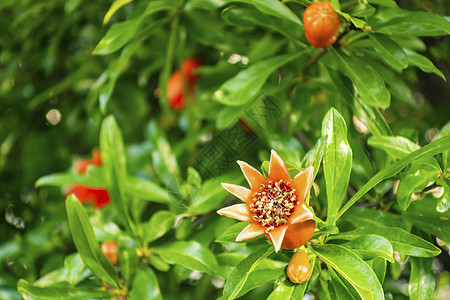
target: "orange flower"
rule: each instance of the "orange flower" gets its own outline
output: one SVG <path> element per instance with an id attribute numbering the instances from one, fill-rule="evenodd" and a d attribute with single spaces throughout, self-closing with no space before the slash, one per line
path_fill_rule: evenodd
<path id="1" fill-rule="evenodd" d="M 312 185 L 314 171 L 312 166 L 299 173 L 292 179 L 283 161 L 276 152 L 272 149 L 270 161 L 268 178 L 264 177 L 259 171 L 243 161 L 237 161 L 252 190 L 234 184 L 222 183 L 223 187 L 246 204 L 238 204 L 220 209 L 217 214 L 251 223 L 236 236 L 236 241 L 250 239 L 263 234 L 274 244 L 276 253 L 282 248 L 287 249 L 297 249 L 310 240 L 314 231 L 315 223 L 312 219 L 313 215 L 305 201 Z"/>

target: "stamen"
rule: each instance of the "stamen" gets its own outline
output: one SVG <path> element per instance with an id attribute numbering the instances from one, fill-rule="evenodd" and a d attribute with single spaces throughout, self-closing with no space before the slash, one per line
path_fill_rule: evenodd
<path id="1" fill-rule="evenodd" d="M 295 194 L 295 189 L 291 188 L 290 182 L 284 182 L 282 179 L 277 182 L 268 181 L 268 185 L 261 184 L 260 188 L 261 192 L 256 192 L 253 196 L 252 202 L 249 206 L 250 210 L 253 214 L 253 219 L 261 224 L 262 226 L 267 227 L 265 231 L 268 232 L 279 226 L 286 224 L 293 211 L 296 204 L 298 204 L 297 198 Z"/>

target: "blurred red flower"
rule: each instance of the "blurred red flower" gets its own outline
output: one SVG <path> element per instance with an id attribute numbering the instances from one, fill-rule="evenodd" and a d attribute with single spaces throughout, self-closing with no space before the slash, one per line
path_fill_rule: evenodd
<path id="1" fill-rule="evenodd" d="M 101 188 L 95 188 L 79 184 L 73 184 L 66 193 L 66 196 L 73 194 L 83 203 L 92 203 L 96 209 L 101 208 L 110 203 L 110 198 L 107 189 Z M 92 159 L 79 159 L 74 162 L 72 167 L 73 171 L 77 173 L 86 174 L 88 166 L 92 165 L 101 167 L 101 157 L 99 149 L 94 149 Z"/>

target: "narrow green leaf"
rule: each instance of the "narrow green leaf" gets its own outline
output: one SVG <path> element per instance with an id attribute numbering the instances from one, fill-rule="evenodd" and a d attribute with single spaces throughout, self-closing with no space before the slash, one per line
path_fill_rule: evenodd
<path id="1" fill-rule="evenodd" d="M 338 245 L 327 244 L 325 245 L 316 245 L 311 247 L 314 253 L 315 253 L 330 267 L 331 267 L 349 282 L 356 290 L 362 299 L 374 299 L 384 300 L 384 293 L 381 285 L 372 269 L 358 256 L 350 250 Z"/>
<path id="2" fill-rule="evenodd" d="M 157 184 L 151 181 L 141 178 L 129 176 L 126 181 L 125 186 L 125 190 L 127 194 L 147 201 L 153 202 L 170 205 L 175 205 L 176 200 L 168 191 Z"/>
<path id="3" fill-rule="evenodd" d="M 372 259 L 376 257 L 381 257 L 386 259 L 393 263 L 394 262 L 393 253 L 393 249 L 391 243 L 385 238 L 381 236 L 369 234 L 355 239 L 341 245 L 349 249 L 350 249 L 364 260 L 368 260 Z"/>
<path id="4" fill-rule="evenodd" d="M 163 300 L 160 290 L 159 285 L 157 278 L 152 269 L 147 267 L 141 270 L 137 273 L 133 282 L 133 286 L 130 293 L 130 300 Z"/>
<path id="5" fill-rule="evenodd" d="M 450 34 L 450 23 L 445 19 L 439 15 L 431 12 L 415 11 L 402 11 L 400 16 L 387 21 L 388 22 L 383 22 L 379 25 L 373 28 L 374 31 L 379 33 L 395 35 L 430 36 L 441 36 Z"/>
<path id="6" fill-rule="evenodd" d="M 131 2 L 133 0 L 115 0 L 111 5 L 109 9 L 105 15 L 103 21 L 103 25 L 107 24 L 116 11 L 118 10 L 123 6 Z"/>
<path id="7" fill-rule="evenodd" d="M 132 278 L 135 274 L 138 267 L 139 259 L 137 255 L 137 251 L 138 245 L 136 240 L 132 238 L 127 235 L 121 234 L 118 239 L 118 259 L 120 268 L 121 278 L 124 286 L 129 286 Z"/>
<path id="8" fill-rule="evenodd" d="M 67 256 L 64 261 L 64 267 L 66 271 L 66 280 L 73 286 L 85 279 L 89 276 L 90 272 L 86 267 L 78 252 L 77 253 Z"/>
<path id="9" fill-rule="evenodd" d="M 20 278 L 17 285 L 18 292 L 24 297 L 25 300 L 40 300 L 65 299 L 69 300 L 90 299 L 107 299 L 115 297 L 115 294 L 98 288 L 94 288 L 84 289 L 80 287 L 38 287 Z"/>
<path id="10" fill-rule="evenodd" d="M 411 273 L 409 283 L 410 300 L 432 299 L 436 281 L 432 266 L 433 262 L 433 258 L 422 258 L 410 257 L 411 267 Z"/>
<path id="11" fill-rule="evenodd" d="M 397 191 L 397 200 L 400 207 L 404 210 L 408 208 L 412 200 L 413 193 L 421 192 L 430 182 L 435 182 L 438 178 L 441 171 L 438 162 L 433 158 L 428 159 L 416 161 L 412 163 L 410 169 L 406 173 L 402 175 Z"/>
<path id="12" fill-rule="evenodd" d="M 336 294 L 336 300 L 348 300 L 346 299 L 355 300 L 359 300 L 361 299 L 356 291 L 350 284 L 347 286 L 343 279 L 341 279 L 337 273 L 331 268 L 328 271 L 330 275 L 332 280 L 332 284 Z"/>
<path id="13" fill-rule="evenodd" d="M 274 249 L 272 245 L 270 245 L 254 252 L 247 257 L 238 264 L 233 270 L 229 276 L 224 287 L 223 297 L 228 300 L 233 299 L 237 296 L 244 286 L 248 278 L 250 273 L 267 257 L 272 253 L 273 253 Z"/>
<path id="14" fill-rule="evenodd" d="M 73 195 L 69 195 L 66 199 L 66 208 L 69 226 L 71 231 L 73 240 L 80 255 L 87 267 L 100 279 L 112 285 L 117 288 L 119 288 L 119 280 L 116 271 L 101 250 L 99 245 L 95 237 L 93 229 L 91 225 L 87 214 L 79 200 Z"/>
<path id="15" fill-rule="evenodd" d="M 129 216 L 128 208 L 125 202 L 125 183 L 127 178 L 126 161 L 124 146 L 122 136 L 119 128 L 113 116 L 107 116 L 103 121 L 100 132 L 100 150 L 102 157 L 102 166 L 107 185 L 108 193 L 118 215 L 125 226 L 132 232 L 134 232 L 134 227 Z"/>
<path id="16" fill-rule="evenodd" d="M 382 79 L 375 69 L 374 69 L 364 61 L 355 56 L 343 58 L 333 47 L 332 52 L 343 73 L 350 78 L 356 88 L 357 96 L 368 105 L 371 106 L 383 108 L 388 108 L 390 105 L 390 95 Z"/>
<path id="17" fill-rule="evenodd" d="M 230 106 L 238 106 L 246 104 L 256 96 L 263 86 L 268 77 L 276 70 L 290 61 L 304 54 L 304 52 L 294 52 L 274 57 L 268 59 L 254 64 L 240 72 L 235 76 L 225 82 L 214 94 L 215 99 L 221 103 Z"/>
<path id="18" fill-rule="evenodd" d="M 101 188 L 106 188 L 106 182 L 105 182 L 102 168 L 95 166 L 89 166 L 86 174 L 68 173 L 56 173 L 43 176 L 38 179 L 35 184 L 35 187 L 48 186 L 59 186 L 71 184 L 80 184 L 92 187 Z"/>
<path id="19" fill-rule="evenodd" d="M 405 69 L 408 65 L 408 60 L 406 55 L 402 48 L 394 41 L 388 37 L 380 35 L 369 34 L 369 38 L 373 45 L 375 50 L 383 59 L 386 63 L 394 68 Z"/>
<path id="20" fill-rule="evenodd" d="M 444 80 L 446 80 L 445 76 L 444 75 L 433 63 L 433 62 L 426 57 L 417 53 L 417 52 L 407 49 L 403 49 L 406 54 L 408 61 L 409 65 L 419 67 L 423 72 L 436 74 Z"/>
<path id="21" fill-rule="evenodd" d="M 285 279 L 282 283 L 278 285 L 268 297 L 267 300 L 277 300 L 281 299 L 286 300 L 290 300 L 303 299 L 307 283 L 308 282 L 305 282 L 301 284 L 293 284 L 289 279 Z"/>
<path id="22" fill-rule="evenodd" d="M 148 223 L 145 227 L 142 227 L 143 231 L 144 241 L 147 242 L 151 242 L 161 237 L 165 234 L 171 229 L 175 222 L 176 216 L 175 214 L 169 211 L 160 210 L 153 215 Z"/>
<path id="23" fill-rule="evenodd" d="M 401 136 L 373 136 L 368 139 L 368 145 L 372 146 L 372 147 L 381 149 L 385 151 L 392 157 L 395 159 L 399 159 L 404 157 L 414 151 L 419 149 L 420 146 L 406 138 Z"/>
<path id="24" fill-rule="evenodd" d="M 328 137 L 322 136 L 317 141 L 313 148 L 310 149 L 306 154 L 303 159 L 302 163 L 302 167 L 306 168 L 310 166 L 314 166 L 314 177 L 312 178 L 315 178 L 319 170 L 320 164 L 322 160 L 325 150 L 327 138 Z"/>
<path id="25" fill-rule="evenodd" d="M 250 4 L 255 6 L 259 10 L 263 12 L 285 20 L 290 21 L 301 27 L 302 23 L 297 15 L 293 13 L 290 9 L 281 2 L 277 0 L 224 0 L 224 2 L 229 3 L 238 2 Z"/>
<path id="26" fill-rule="evenodd" d="M 327 225 L 333 225 L 337 217 L 337 213 L 346 194 L 350 176 L 352 163 L 352 152 L 347 139 L 347 128 L 344 119 L 336 109 L 331 108 L 323 119 L 322 126 L 322 135 L 327 138 L 323 161 L 326 184 L 327 196 Z"/>
<path id="27" fill-rule="evenodd" d="M 441 251 L 441 250 L 425 240 L 400 228 L 380 226 L 378 227 L 362 227 L 355 230 L 338 234 L 339 235 L 330 236 L 329 239 L 338 239 L 351 240 L 369 234 L 378 235 L 384 237 L 391 243 L 393 250 L 406 255 L 421 257 L 433 257 L 438 255 Z"/>
<path id="28" fill-rule="evenodd" d="M 342 208 L 339 212 L 338 219 L 347 210 L 358 200 L 362 197 L 372 188 L 380 182 L 385 179 L 395 175 L 399 172 L 410 163 L 415 160 L 434 156 L 445 151 L 450 148 L 450 136 L 447 136 L 440 139 L 436 140 L 425 146 L 415 151 L 404 157 L 398 161 L 379 172 L 366 183 Z"/>
<path id="29" fill-rule="evenodd" d="M 383 284 L 385 278 L 387 266 L 387 260 L 381 257 L 377 257 L 379 258 L 375 258 L 369 261 L 367 261 L 368 265 L 372 268 L 378 279 L 381 284 Z"/>
<path id="30" fill-rule="evenodd" d="M 178 264 L 192 270 L 196 270 L 207 273 L 211 275 L 215 275 L 218 268 L 218 263 L 213 253 L 209 249 L 198 243 L 193 241 L 181 241 L 150 249 L 160 255 L 163 260 L 170 264 Z"/>

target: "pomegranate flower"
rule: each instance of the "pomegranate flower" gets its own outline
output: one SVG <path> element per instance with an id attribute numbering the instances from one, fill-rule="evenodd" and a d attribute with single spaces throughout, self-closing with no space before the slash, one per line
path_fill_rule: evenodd
<path id="1" fill-rule="evenodd" d="M 218 214 L 246 222 L 251 223 L 242 230 L 236 238 L 236 242 L 253 238 L 263 234 L 274 244 L 276 253 L 281 249 L 295 249 L 300 247 L 310 240 L 314 231 L 315 223 L 312 219 L 313 215 L 305 201 L 312 185 L 314 171 L 312 166 L 299 173 L 292 179 L 283 161 L 276 152 L 272 149 L 269 168 L 268 178 L 264 177 L 259 171 L 243 161 L 238 161 L 242 171 L 251 188 L 251 189 L 232 184 L 222 183 L 223 187 L 245 203 L 233 205 L 219 210 Z"/>
<path id="2" fill-rule="evenodd" d="M 73 184 L 66 193 L 66 195 L 74 194 L 82 203 L 92 203 L 94 206 L 94 208 L 101 208 L 109 204 L 111 200 L 110 201 L 109 195 L 107 189 L 89 187 L 84 185 L 78 184 Z M 101 158 L 99 149 L 93 149 L 93 159 L 80 159 L 75 161 L 72 168 L 76 173 L 86 174 L 88 166 L 92 165 L 101 167 Z"/>

